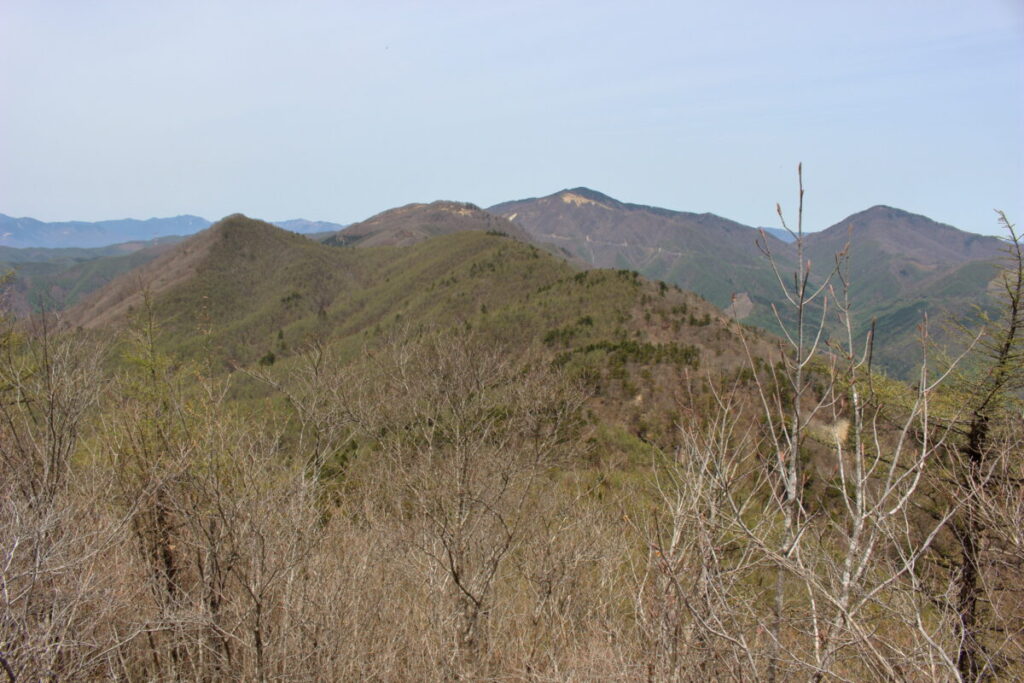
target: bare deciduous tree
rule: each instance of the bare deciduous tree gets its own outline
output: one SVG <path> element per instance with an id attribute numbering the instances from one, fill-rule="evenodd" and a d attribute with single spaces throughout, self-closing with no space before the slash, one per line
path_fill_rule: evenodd
<path id="1" fill-rule="evenodd" d="M 429 333 L 425 338 L 390 348 L 376 356 L 376 369 L 368 383 L 373 400 L 355 399 L 352 405 L 371 405 L 371 410 L 353 416 L 375 462 L 372 491 L 406 530 L 409 547 L 421 555 L 450 598 L 452 621 L 451 663 L 477 655 L 487 638 L 488 618 L 494 603 L 495 587 L 506 559 L 523 541 L 535 510 L 534 505 L 550 469 L 567 461 L 577 451 L 583 395 L 566 383 L 538 356 L 518 357 L 501 348 L 489 348 L 477 340 Z"/>

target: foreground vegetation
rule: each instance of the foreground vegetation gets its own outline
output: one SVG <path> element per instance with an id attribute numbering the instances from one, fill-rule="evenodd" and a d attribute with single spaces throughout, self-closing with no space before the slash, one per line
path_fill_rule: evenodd
<path id="1" fill-rule="evenodd" d="M 240 337 L 216 331 L 189 341 L 184 292 L 207 293 L 203 279 L 140 306 L 116 344 L 79 331 L 59 332 L 48 317 L 3 329 L 0 370 L 0 664 L 8 679 L 241 680 L 451 679 L 598 680 L 951 680 L 1014 679 L 1024 674 L 1024 510 L 1020 333 L 1024 258 L 1014 237 L 1002 315 L 973 330 L 965 357 L 922 367 L 915 387 L 885 381 L 870 372 L 871 349 L 854 336 L 842 258 L 830 282 L 812 289 L 802 264 L 788 284 L 787 335 L 774 353 L 750 331 L 719 325 L 697 303 L 624 272 L 569 273 L 499 236 L 474 235 L 426 243 L 417 253 L 377 251 L 367 258 L 396 263 L 383 281 L 335 300 L 278 294 L 243 312 Z M 430 272 L 426 286 L 390 310 L 391 292 L 405 292 L 430 248 L 449 252 L 455 245 L 466 255 L 458 272 Z M 530 265 L 532 296 L 509 307 L 500 272 L 519 260 Z M 849 335 L 824 349 L 818 317 L 825 309 Z M 353 322 L 363 315 L 356 337 L 323 333 L 332 320 Z M 273 358 L 259 355 L 277 330 L 289 348 Z M 732 332 L 746 340 L 746 361 L 730 361 Z M 481 299 L 455 285 L 494 279 Z M 442 325 L 407 319 L 424 308 Z M 594 310 L 576 310 L 569 303 L 597 300 Z M 361 278 L 353 263 L 337 280 Z M 212 300 L 201 313 L 226 316 Z M 705 346 L 720 336 L 720 354 Z"/>

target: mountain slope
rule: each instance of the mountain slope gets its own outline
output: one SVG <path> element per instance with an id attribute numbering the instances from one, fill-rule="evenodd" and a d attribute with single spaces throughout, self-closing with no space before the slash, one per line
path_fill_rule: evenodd
<path id="1" fill-rule="evenodd" d="M 745 362 L 737 325 L 700 297 L 644 280 L 631 271 L 580 271 L 540 249 L 496 232 L 460 231 L 427 239 L 406 247 L 337 248 L 315 242 L 236 214 L 184 242 L 157 259 L 125 275 L 68 312 L 67 322 L 87 328 L 120 328 L 147 305 L 158 325 L 161 345 L 185 356 L 202 356 L 228 364 L 281 361 L 316 339 L 334 342 L 356 353 L 394 331 L 436 326 L 460 328 L 466 325 L 510 344 L 544 344 L 567 363 L 595 363 L 607 370 L 601 357 L 638 357 L 646 362 L 695 367 L 733 367 Z"/>
<path id="2" fill-rule="evenodd" d="M 504 203 L 488 209 L 519 224 L 536 239 L 551 242 L 594 265 L 633 268 L 645 275 L 695 291 L 746 322 L 779 332 L 772 306 L 787 316 L 784 295 L 768 260 L 755 243 L 757 231 L 710 214 L 693 214 L 623 203 L 592 190 L 577 188 L 545 197 Z M 917 344 L 917 327 L 926 312 L 932 319 L 970 314 L 975 306 L 993 303 L 988 287 L 998 270 L 1002 242 L 995 238 L 967 233 L 924 217 L 889 207 L 877 206 L 854 215 L 821 232 L 805 234 L 806 254 L 812 263 L 812 279 L 820 283 L 834 265 L 836 256 L 850 241 L 849 281 L 857 334 L 863 336 L 875 321 L 875 361 L 899 377 L 907 377 L 922 356 Z M 794 272 L 795 247 L 767 234 L 767 244 L 782 276 Z"/>
<path id="3" fill-rule="evenodd" d="M 1003 256 L 1003 242 L 997 238 L 969 233 L 916 214 L 884 206 L 876 206 L 853 215 L 826 229 L 806 236 L 806 249 L 817 276 L 823 277 L 834 262 L 834 256 L 848 245 L 850 297 L 854 313 L 855 330 L 862 337 L 875 322 L 875 349 L 881 365 L 900 377 L 910 377 L 922 357 L 918 327 L 926 314 L 932 322 L 930 333 L 935 341 L 949 341 L 942 324 L 949 316 L 964 318 L 975 315 L 977 307 L 990 308 L 997 302 L 991 295 L 990 284 L 999 271 Z"/>
<path id="4" fill-rule="evenodd" d="M 0 274 L 13 271 L 13 277 L 5 289 L 7 297 L 3 303 L 6 310 L 21 316 L 39 310 L 61 311 L 76 303 L 84 296 L 100 288 L 117 276 L 149 261 L 163 253 L 168 245 L 184 240 L 185 236 L 178 234 L 107 244 L 109 238 L 173 231 L 192 233 L 209 225 L 208 221 L 195 217 L 179 217 L 175 219 L 126 220 L 95 223 L 75 222 L 49 224 L 31 219 L 8 219 L 8 225 L 15 224 L 18 231 L 16 241 L 11 231 L 5 239 L 0 239 Z M 273 224 L 285 229 L 307 235 L 314 239 L 327 239 L 345 226 L 335 223 L 294 219 Z M 102 242 L 105 246 L 27 246 L 23 247 L 3 246 L 4 241 L 28 242 L 33 244 L 59 242 L 73 244 L 84 242 Z"/>
<path id="5" fill-rule="evenodd" d="M 756 230 L 711 214 L 695 214 L 624 203 L 585 187 L 562 191 L 546 197 L 507 202 L 490 207 L 489 211 L 512 220 L 538 241 L 550 242 L 595 266 L 636 269 L 647 277 L 667 281 L 696 292 L 720 307 L 728 306 L 736 292 L 750 292 L 753 297 L 771 284 L 773 277 L 756 244 L 759 234 Z M 775 250 L 788 253 L 788 246 L 769 236 Z"/>
<path id="6" fill-rule="evenodd" d="M 1002 241 L 994 237 L 969 233 L 920 215 L 894 208 L 880 205 L 852 215 L 823 231 L 807 234 L 806 239 L 810 253 L 818 255 L 835 253 L 849 240 L 856 244 L 875 243 L 883 253 L 900 256 L 905 260 L 924 268 L 998 258 L 1001 252 Z"/>
<path id="7" fill-rule="evenodd" d="M 1002 242 L 997 238 L 968 233 L 919 215 L 883 206 L 877 206 L 851 216 L 825 230 L 807 235 L 805 242 L 807 255 L 813 262 L 824 266 L 833 262 L 834 255 L 850 244 L 851 294 L 855 303 L 871 308 L 889 304 L 918 292 L 937 294 L 935 284 L 951 276 L 968 263 L 997 263 L 1002 256 Z M 964 294 L 982 295 L 989 280 L 977 281 L 975 288 L 965 282 Z"/>
<path id="8" fill-rule="evenodd" d="M 159 242 L 140 249 L 120 254 L 73 260 L 54 259 L 50 260 L 16 261 L 12 263 L 0 263 L 0 269 L 10 269 L 13 276 L 7 292 L 8 299 L 5 303 L 10 311 L 22 316 L 37 311 L 59 311 L 68 308 L 90 293 L 104 286 L 122 274 L 141 266 L 156 258 L 173 246 L 174 242 Z"/>
<path id="9" fill-rule="evenodd" d="M 0 273 L 10 273 L 11 278 L 4 289 L 4 309 L 19 316 L 42 310 L 59 311 L 72 305 L 85 295 L 103 286 L 118 276 L 155 258 L 172 245 L 184 238 L 172 236 L 143 242 L 137 241 L 92 248 L 22 248 L 0 247 Z"/>
<path id="10" fill-rule="evenodd" d="M 435 236 L 473 230 L 502 232 L 524 241 L 529 241 L 528 235 L 511 222 L 484 211 L 472 204 L 447 201 L 437 201 L 429 204 L 411 204 L 383 212 L 363 221 L 347 227 L 325 242 L 329 244 L 347 246 L 408 246 Z"/>
<path id="11" fill-rule="evenodd" d="M 266 290 L 282 279 L 299 279 L 314 274 L 318 277 L 332 274 L 332 263 L 325 259 L 329 250 L 303 236 L 237 214 L 228 217 L 174 247 L 158 258 L 124 275 L 67 312 L 66 319 L 73 325 L 89 328 L 123 320 L 129 311 L 139 309 L 146 296 L 168 302 L 165 293 L 174 290 L 176 298 L 203 308 L 203 312 L 175 311 L 175 318 L 191 319 L 198 326 L 203 316 L 234 317 L 251 308 L 253 302 L 261 300 Z"/>

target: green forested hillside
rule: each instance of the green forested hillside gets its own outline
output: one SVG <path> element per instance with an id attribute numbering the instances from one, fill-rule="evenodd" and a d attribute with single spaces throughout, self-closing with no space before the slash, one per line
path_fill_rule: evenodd
<path id="1" fill-rule="evenodd" d="M 176 247 L 162 257 L 125 276 L 66 313 L 65 321 L 75 328 L 124 330 L 145 317 L 156 322 L 158 347 L 181 358 L 203 358 L 226 368 L 286 362 L 317 344 L 327 344 L 352 358 L 392 337 L 420 330 L 443 329 L 478 335 L 519 349 L 539 344 L 581 373 L 598 367 L 597 375 L 607 374 L 609 359 L 616 359 L 616 382 L 626 379 L 626 364 L 729 371 L 745 363 L 739 326 L 700 297 L 640 278 L 634 271 L 578 270 L 540 248 L 497 232 L 460 231 L 397 247 L 344 247 L 324 245 L 242 216 L 232 216 Z M 763 350 L 762 336 L 746 331 L 751 343 Z"/>
<path id="2" fill-rule="evenodd" d="M 587 263 L 599 266 L 634 269 L 649 278 L 662 280 L 698 293 L 743 321 L 777 333 L 782 331 L 772 307 L 787 316 L 785 302 L 770 260 L 757 243 L 768 250 L 780 274 L 790 274 L 795 266 L 796 246 L 712 214 L 695 214 L 624 203 L 583 187 L 540 198 L 501 203 L 488 209 L 518 224 L 536 240 L 555 245 Z M 923 356 L 915 331 L 927 312 L 932 321 L 970 315 L 975 304 L 988 308 L 996 303 L 988 289 L 1003 256 L 999 239 L 967 233 L 921 216 L 880 205 L 849 217 L 820 232 L 806 232 L 803 239 L 813 281 L 822 283 L 836 266 L 836 256 L 848 248 L 844 274 L 855 319 L 856 334 L 862 338 L 874 326 L 876 337 L 876 368 L 906 379 Z M 830 334 L 843 336 L 832 315 L 826 316 Z M 950 341 L 936 327 L 936 339 Z"/>

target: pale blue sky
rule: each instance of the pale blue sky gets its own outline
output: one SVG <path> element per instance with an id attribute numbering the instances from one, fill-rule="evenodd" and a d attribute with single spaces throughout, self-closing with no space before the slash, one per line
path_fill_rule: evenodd
<path id="1" fill-rule="evenodd" d="M 349 222 L 404 203 L 446 198 L 486 205 L 584 185 L 626 201 L 718 214 L 749 224 L 775 226 L 774 202 L 793 208 L 796 162 L 805 162 L 809 227 L 822 228 L 873 204 L 890 204 L 977 232 L 996 232 L 992 208 L 1004 208 L 1024 226 L 1024 1 L 698 2 L 285 2 L 5 0 L 0 4 L 0 213 L 51 220 L 163 216 L 190 212 L 212 219 L 237 211 L 272 220 L 294 217 Z"/>

